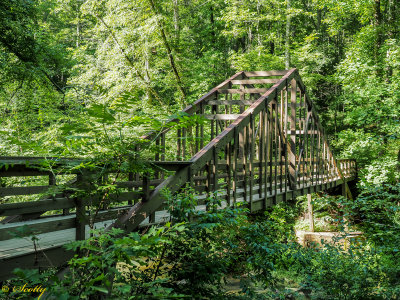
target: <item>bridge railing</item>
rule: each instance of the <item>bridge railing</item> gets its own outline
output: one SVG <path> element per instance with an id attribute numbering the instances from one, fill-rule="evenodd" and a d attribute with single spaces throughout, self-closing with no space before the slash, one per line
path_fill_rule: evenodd
<path id="1" fill-rule="evenodd" d="M 185 161 L 171 164 L 167 162 L 150 162 L 146 167 L 146 172 L 126 172 L 119 170 L 106 170 L 104 166 L 92 167 L 85 166 L 86 161 L 77 159 L 28 157 L 0 157 L 0 257 L 6 254 L 1 246 L 1 241 L 12 239 L 15 234 L 24 234 L 20 231 L 23 224 L 29 224 L 29 230 L 26 234 L 39 234 L 70 229 L 75 229 L 74 240 L 85 239 L 88 235 L 89 229 L 106 221 L 115 219 L 130 207 L 140 201 L 146 201 L 155 188 L 176 170 L 185 165 Z M 148 217 L 148 222 L 153 222 L 154 213 Z"/>
<path id="2" fill-rule="evenodd" d="M 331 152 L 321 124 L 296 69 L 280 71 L 239 72 L 219 85 L 186 109 L 182 115 L 169 121 L 163 129 L 142 137 L 149 141 L 146 146 L 135 150 L 148 160 L 146 171 L 125 172 L 120 168 L 105 171 L 100 166 L 86 167 L 85 161 L 53 158 L 0 157 L 0 185 L 4 176 L 8 185 L 0 187 L 0 259 L 14 250 L 12 246 L 5 252 L 1 245 L 2 241 L 10 240 L 23 224 L 28 224 L 30 232 L 42 234 L 62 232 L 59 245 L 66 242 L 65 233 L 70 230 L 69 240 L 87 239 L 90 228 L 103 226 L 124 228 L 127 232 L 135 229 L 141 224 L 152 224 L 165 208 L 164 189 L 176 194 L 188 184 L 197 192 L 200 206 L 213 193 L 218 192 L 224 206 L 234 205 L 238 202 L 248 202 L 252 212 L 303 194 L 335 187 L 356 176 L 355 160 L 336 160 Z"/>

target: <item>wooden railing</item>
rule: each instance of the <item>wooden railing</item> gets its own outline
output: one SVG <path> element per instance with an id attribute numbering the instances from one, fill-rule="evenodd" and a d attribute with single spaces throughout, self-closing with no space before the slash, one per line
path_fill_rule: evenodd
<path id="1" fill-rule="evenodd" d="M 86 163 L 82 160 L 48 158 L 0 157 L 0 179 L 4 177 L 0 192 L 0 257 L 3 267 L 0 277 L 8 276 L 14 267 L 23 267 L 59 265 L 72 255 L 60 247 L 68 241 L 84 239 L 89 236 L 89 229 L 97 227 L 119 227 L 131 232 L 140 226 L 161 222 L 166 218 L 163 190 L 168 188 L 173 194 L 189 184 L 198 194 L 199 205 L 203 204 L 208 195 L 218 192 L 224 206 L 233 206 L 239 202 L 247 202 L 252 212 L 303 194 L 335 187 L 355 178 L 356 166 L 353 160 L 334 160 L 321 124 L 296 69 L 286 71 L 248 72 L 239 72 L 219 85 L 183 111 L 181 117 L 170 120 L 162 130 L 145 135 L 142 140 L 149 140 L 136 152 L 149 159 L 145 172 L 127 172 L 84 167 L 70 168 Z M 27 225 L 31 233 L 39 236 L 39 251 L 34 252 L 29 240 L 18 246 L 14 234 L 20 234 L 22 225 Z M 99 193 L 96 185 L 107 181 L 114 187 Z"/>

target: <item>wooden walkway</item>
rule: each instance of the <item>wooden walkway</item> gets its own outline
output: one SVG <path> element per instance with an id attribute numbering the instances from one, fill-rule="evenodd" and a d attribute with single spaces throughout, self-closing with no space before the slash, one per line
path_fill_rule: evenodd
<path id="1" fill-rule="evenodd" d="M 89 224 L 95 228 L 106 228 L 119 227 L 128 231 L 169 220 L 169 216 L 165 209 L 164 188 L 176 193 L 189 184 L 197 193 L 199 211 L 205 209 L 205 200 L 210 193 L 218 192 L 223 207 L 232 206 L 239 202 L 246 202 L 252 212 L 264 209 L 282 201 L 289 201 L 299 195 L 325 190 L 341 185 L 344 195 L 351 196 L 346 183 L 356 177 L 356 166 L 354 160 L 336 160 L 331 153 L 325 134 L 299 75 L 296 69 L 279 71 L 239 72 L 213 89 L 207 94 L 185 109 L 180 117 L 169 121 L 165 129 L 142 137 L 146 144 L 140 151 L 154 171 L 148 173 L 111 171 L 107 174 L 91 169 L 78 169 L 64 168 L 65 165 L 79 165 L 83 161 L 68 159 L 20 157 L 0 157 L 0 177 L 6 177 L 7 186 L 0 186 L 0 279 L 8 278 L 15 267 L 26 268 L 56 266 L 61 265 L 74 254 L 65 250 L 62 246 L 70 241 L 86 239 L 89 235 Z M 81 197 L 75 192 L 77 188 L 94 191 L 94 183 L 108 180 L 115 188 L 112 192 L 87 194 Z M 21 235 L 21 230 L 33 232 L 39 239 L 35 246 L 29 238 L 16 238 L 15 234 Z"/>

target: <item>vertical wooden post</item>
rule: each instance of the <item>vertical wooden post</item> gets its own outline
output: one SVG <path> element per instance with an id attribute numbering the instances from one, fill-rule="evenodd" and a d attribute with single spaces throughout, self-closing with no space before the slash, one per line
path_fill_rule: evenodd
<path id="1" fill-rule="evenodd" d="M 270 144 L 270 131 L 269 108 L 267 104 L 265 108 L 263 115 L 264 113 L 265 139 L 264 160 L 264 172 L 265 176 L 264 177 L 264 193 L 265 195 L 264 204 L 265 208 L 267 206 L 268 182 L 268 176 L 269 164 L 272 162 L 269 160 Z"/>
<path id="2" fill-rule="evenodd" d="M 201 150 L 204 146 L 204 127 L 203 123 L 201 123 L 200 128 L 200 148 Z M 200 114 L 204 114 L 204 105 L 202 101 L 200 104 Z"/>
<path id="3" fill-rule="evenodd" d="M 129 172 L 128 175 L 128 180 L 131 184 L 133 181 L 134 177 L 132 172 Z M 128 201 L 128 205 L 132 205 L 132 201 L 130 198 Z M 127 189 L 131 191 L 134 189 L 132 188 Z"/>
<path id="4" fill-rule="evenodd" d="M 142 184 L 142 200 L 143 202 L 147 202 L 149 198 L 150 192 L 150 184 L 149 175 L 150 174 L 146 173 L 144 175 L 143 173 Z"/>
<path id="5" fill-rule="evenodd" d="M 180 161 L 181 159 L 181 129 L 177 129 L 177 160 Z"/>
<path id="6" fill-rule="evenodd" d="M 274 132 L 275 134 L 274 127 L 273 108 L 273 106 L 271 102 L 269 109 L 270 109 L 269 114 L 269 125 L 270 123 L 269 130 L 269 179 L 269 185 L 270 195 L 272 198 L 273 194 L 273 170 L 274 158 L 273 160 L 274 154 L 273 155 L 274 146 Z"/>
<path id="7" fill-rule="evenodd" d="M 212 171 L 211 160 L 207 163 L 206 168 L 207 175 L 206 182 L 206 187 L 207 197 L 210 197 L 211 195 L 211 176 Z"/>
<path id="8" fill-rule="evenodd" d="M 213 165 L 213 191 L 216 193 L 219 187 L 218 186 L 218 150 L 214 145 L 213 152 L 213 160 L 214 164 Z"/>
<path id="9" fill-rule="evenodd" d="M 76 205 L 76 240 L 84 240 L 85 238 L 86 216 L 85 211 L 85 207 L 82 201 L 82 199 L 78 198 L 77 197 L 75 201 Z"/>
<path id="10" fill-rule="evenodd" d="M 83 202 L 83 199 L 79 198 L 75 198 L 74 200 L 76 208 L 76 217 L 75 222 L 76 236 L 76 240 L 83 240 L 86 238 L 85 233 L 86 221 L 86 217 L 85 206 Z M 84 178 L 85 178 L 82 174 L 78 174 L 77 177 L 77 185 L 83 187 L 84 187 L 85 183 L 86 183 Z"/>
<path id="11" fill-rule="evenodd" d="M 211 125 L 211 140 L 213 140 L 215 136 L 214 127 L 214 119 L 213 117 L 210 123 Z M 216 112 L 216 105 L 212 105 L 211 108 L 211 115 L 215 114 Z M 216 99 L 218 98 L 217 96 Z M 215 128 L 217 127 L 216 125 Z"/>
<path id="12" fill-rule="evenodd" d="M 249 146 L 248 148 L 249 142 L 249 127 L 248 125 L 243 128 L 244 132 L 243 149 L 243 158 L 242 160 L 243 166 L 242 170 L 243 174 L 243 179 L 244 197 L 244 201 L 247 202 L 247 198 L 248 194 L 247 192 L 248 178 L 248 152 Z"/>
<path id="13" fill-rule="evenodd" d="M 288 137 L 287 139 L 288 133 L 288 93 L 289 95 L 288 88 L 288 84 L 286 80 L 285 94 L 284 107 L 284 126 L 282 127 L 284 131 L 283 137 L 285 138 L 285 147 L 284 152 L 285 150 L 285 202 L 287 199 L 287 193 L 290 180 L 289 179 L 289 171 L 288 154 L 289 150 L 288 147 Z"/>
<path id="14" fill-rule="evenodd" d="M 309 158 L 310 172 L 311 182 L 310 180 L 311 186 L 311 188 L 314 184 L 314 144 L 315 137 L 314 130 L 314 121 L 311 115 L 310 117 L 310 121 L 311 125 L 310 128 L 311 132 L 310 139 L 310 149 Z"/>
<path id="15" fill-rule="evenodd" d="M 154 157 L 155 161 L 159 161 L 160 159 L 160 139 L 162 138 L 158 137 L 155 142 L 156 142 L 156 150 L 155 155 Z M 157 170 L 154 174 L 156 179 L 159 178 L 160 173 Z"/>
<path id="16" fill-rule="evenodd" d="M 276 99 L 276 98 L 272 106 L 274 111 L 275 111 L 274 120 L 274 147 L 273 151 L 274 155 L 274 166 L 275 164 L 274 171 L 274 204 L 277 204 L 278 182 L 278 177 L 277 175 L 279 167 L 278 164 L 278 153 L 279 149 L 278 142 L 278 114 L 277 116 L 278 110 Z"/>
<path id="17" fill-rule="evenodd" d="M 250 144 L 248 148 L 249 148 L 250 152 L 249 159 L 250 159 L 249 164 L 250 186 L 249 196 L 250 206 L 250 210 L 252 211 L 253 202 L 253 198 L 254 178 L 254 167 L 253 162 L 254 158 L 255 146 L 255 132 L 254 115 L 250 114 L 249 135 L 249 142 Z"/>
<path id="18" fill-rule="evenodd" d="M 291 103 L 290 126 L 290 137 L 289 160 L 289 170 L 291 182 L 291 189 L 296 191 L 297 187 L 297 183 L 296 164 L 296 122 L 297 100 L 297 85 L 296 80 L 291 80 Z"/>
<path id="19" fill-rule="evenodd" d="M 239 147 L 239 135 L 237 131 L 237 127 L 235 127 L 234 129 L 234 133 L 233 152 L 233 180 L 232 184 L 233 194 L 233 205 L 236 206 L 237 196 L 237 183 L 238 179 L 237 174 L 237 163 Z"/>
<path id="20" fill-rule="evenodd" d="M 310 229 L 311 232 L 314 232 L 314 221 L 313 208 L 311 194 L 307 194 L 308 210 L 308 214 Z"/>
<path id="21" fill-rule="evenodd" d="M 322 170 L 321 163 L 321 134 L 319 130 L 318 129 L 317 140 L 317 154 L 316 152 L 317 160 L 317 177 L 316 184 L 318 185 L 322 184 L 321 175 L 321 168 Z"/>
<path id="22" fill-rule="evenodd" d="M 146 202 L 149 200 L 150 194 L 150 175 L 149 173 L 145 173 L 144 175 L 143 173 L 142 184 L 142 202 Z M 154 212 L 149 215 L 149 223 L 154 223 L 155 219 L 155 212 Z"/>
<path id="23" fill-rule="evenodd" d="M 182 159 L 183 161 L 186 160 L 186 146 L 187 134 L 187 130 L 186 128 L 182 128 Z"/>
<path id="24" fill-rule="evenodd" d="M 195 152 L 197 153 L 199 150 L 199 126 L 197 123 L 195 126 Z"/>
<path id="25" fill-rule="evenodd" d="M 259 115 L 260 121 L 260 131 L 259 150 L 258 154 L 259 168 L 259 180 L 258 178 L 259 186 L 259 197 L 261 200 L 263 193 L 263 171 L 264 167 L 263 163 L 264 157 L 265 134 L 265 124 L 264 126 L 265 120 L 265 112 L 266 111 L 262 110 Z M 265 192 L 265 198 L 263 202 L 265 204 L 266 194 Z M 265 206 L 263 207 L 265 210 Z"/>
<path id="26" fill-rule="evenodd" d="M 226 153 L 227 173 L 228 177 L 227 175 L 226 190 L 227 196 L 226 200 L 227 202 L 227 206 L 230 206 L 231 204 L 231 194 L 230 196 L 231 190 L 231 183 L 232 179 L 231 175 L 232 169 L 232 151 L 233 145 L 232 147 L 232 142 L 229 142 L 226 149 Z"/>

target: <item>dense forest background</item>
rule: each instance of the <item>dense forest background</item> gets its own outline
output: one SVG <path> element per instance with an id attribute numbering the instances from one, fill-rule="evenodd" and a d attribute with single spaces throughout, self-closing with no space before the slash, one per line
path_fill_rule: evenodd
<path id="1" fill-rule="evenodd" d="M 68 244 L 65 248 L 82 254 L 69 260 L 69 271 L 61 280 L 54 276 L 58 270 L 15 270 L 16 277 L 8 282 L 8 287 L 45 285 L 50 295 L 47 299 L 364 299 L 400 299 L 400 17 L 400 2 L 394 0 L 55 0 L 0 0 L 0 156 L 41 156 L 84 157 L 103 162 L 105 172 L 109 161 L 118 162 L 118 175 L 92 180 L 101 197 L 94 218 L 113 189 L 120 170 L 137 171 L 136 149 L 142 135 L 150 130 L 163 128 L 168 118 L 179 116 L 180 111 L 236 72 L 298 68 L 325 129 L 336 158 L 351 158 L 357 161 L 359 182 L 353 199 L 319 193 L 313 195 L 316 231 L 363 232 L 362 238 L 324 245 L 320 248 L 302 247 L 296 241 L 295 230 L 309 230 L 307 197 L 276 205 L 259 214 L 253 214 L 244 206 L 222 209 L 217 193 L 205 199 L 206 211 L 196 210 L 195 190 L 187 189 L 176 195 L 166 194 L 166 206 L 172 222 L 123 235 L 123 230 L 95 231 L 89 239 Z M 32 299 L 31 294 L 16 292 L 12 289 L 6 299 Z M 30 238 L 36 250 L 37 233 L 20 231 L 18 238 Z M 25 182 L 1 177 L 0 186 L 5 187 Z M 240 284 L 235 295 L 227 282 L 237 278 Z M 78 190 L 74 194 L 83 197 L 95 192 Z M 133 159 L 136 165 L 124 165 L 126 156 Z M 24 196 L 17 201 L 30 201 Z"/>
<path id="2" fill-rule="evenodd" d="M 362 185 L 396 181 L 398 174 L 399 139 L 400 81 L 399 71 L 400 59 L 399 3 L 394 0 L 289 0 L 285 1 L 271 0 L 248 1 L 224 0 L 137 0 L 133 1 L 119 0 L 1 0 L 0 8 L 0 155 L 43 155 L 86 156 L 126 147 L 144 132 L 161 123 L 229 76 L 240 70 L 262 70 L 298 68 L 314 101 L 337 157 L 358 159 Z"/>

